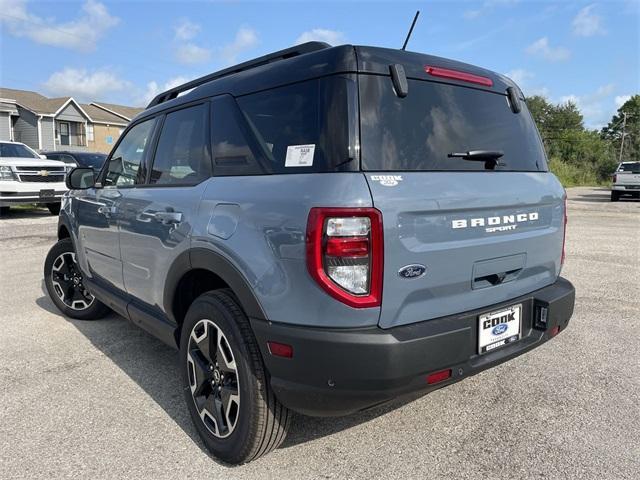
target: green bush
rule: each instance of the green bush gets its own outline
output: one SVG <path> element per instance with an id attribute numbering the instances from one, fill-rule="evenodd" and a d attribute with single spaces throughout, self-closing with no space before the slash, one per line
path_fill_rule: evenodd
<path id="1" fill-rule="evenodd" d="M 593 168 L 588 165 L 580 167 L 570 163 L 564 162 L 557 158 L 551 158 L 549 162 L 549 168 L 558 178 L 564 187 L 581 186 L 594 186 L 606 183 L 606 181 L 598 178 L 598 174 Z"/>

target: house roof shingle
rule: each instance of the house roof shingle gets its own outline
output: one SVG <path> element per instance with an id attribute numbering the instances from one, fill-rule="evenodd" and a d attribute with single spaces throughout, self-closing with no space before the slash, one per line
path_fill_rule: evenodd
<path id="1" fill-rule="evenodd" d="M 144 108 L 132 107 L 120 105 L 101 102 L 91 102 L 91 104 L 106 111 L 110 111 L 115 114 L 124 117 L 128 120 L 130 120 L 143 111 L 144 111 Z"/>
<path id="2" fill-rule="evenodd" d="M 101 123 L 117 125 L 125 125 L 129 122 L 122 118 L 96 106 L 91 104 L 80 104 L 81 107 L 89 116 L 95 123 Z"/>
<path id="3" fill-rule="evenodd" d="M 30 91 L 4 88 L 0 88 L 0 97 L 15 100 L 16 103 L 27 109 L 39 114 L 52 115 L 63 105 L 68 101 L 70 97 L 48 98 L 36 92 Z"/>

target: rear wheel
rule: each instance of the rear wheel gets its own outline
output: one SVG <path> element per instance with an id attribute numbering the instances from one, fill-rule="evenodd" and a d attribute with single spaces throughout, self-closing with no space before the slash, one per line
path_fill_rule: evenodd
<path id="1" fill-rule="evenodd" d="M 185 399 L 196 428 L 207 448 L 215 457 L 232 464 L 246 463 L 277 448 L 285 438 L 288 429 L 290 413 L 276 398 L 270 386 L 258 347 L 246 316 L 229 290 L 219 290 L 206 293 L 197 298 L 188 310 L 182 329 L 180 348 L 180 359 Z"/>
<path id="2" fill-rule="evenodd" d="M 50 250 L 46 257 L 44 269 L 45 286 L 52 301 L 61 312 L 70 317 L 85 320 L 90 320 L 102 318 L 111 310 L 98 300 L 84 287 L 82 274 L 76 260 L 76 256 L 71 239 L 66 238 L 57 242 Z"/>
<path id="3" fill-rule="evenodd" d="M 61 203 L 59 202 L 55 203 L 47 203 L 46 205 L 52 215 L 58 215 L 60 211 L 61 207 Z"/>
<path id="4" fill-rule="evenodd" d="M 0 207 L 0 216 L 4 216 L 8 214 L 10 209 L 10 207 L 8 206 L 4 206 Z"/>
<path id="5" fill-rule="evenodd" d="M 611 202 L 615 202 L 619 200 L 620 195 L 619 192 L 615 191 L 611 191 Z"/>

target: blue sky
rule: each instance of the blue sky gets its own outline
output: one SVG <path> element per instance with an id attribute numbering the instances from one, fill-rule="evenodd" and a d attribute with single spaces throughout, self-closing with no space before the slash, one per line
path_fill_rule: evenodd
<path id="1" fill-rule="evenodd" d="M 598 127 L 606 123 L 623 100 L 640 90 L 640 0 L 562 1 L 499 0 L 402 2 L 364 1 L 321 2 L 165 1 L 152 0 L 124 1 L 93 0 L 71 1 L 0 0 L 0 86 L 33 90 L 52 96 L 71 95 L 79 99 L 141 105 L 162 89 L 223 67 L 309 39 L 321 39 L 333 44 L 349 43 L 400 48 L 416 9 L 422 12 L 408 49 L 461 60 L 507 74 L 519 83 L 526 95 L 542 94 L 555 102 L 573 100 L 582 108 L 587 126 Z"/>

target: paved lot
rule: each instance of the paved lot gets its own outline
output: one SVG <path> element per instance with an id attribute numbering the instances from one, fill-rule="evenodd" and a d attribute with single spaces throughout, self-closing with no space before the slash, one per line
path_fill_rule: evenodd
<path id="1" fill-rule="evenodd" d="M 179 392 L 175 352 L 117 316 L 93 322 L 73 321 L 60 316 L 42 290 L 43 257 L 54 240 L 55 219 L 44 212 L 12 214 L 0 222 L 0 479 L 37 478 L 280 478 L 616 478 L 637 478 L 640 459 L 640 201 L 609 202 L 607 191 L 583 188 L 570 190 L 567 264 L 563 272 L 577 287 L 577 306 L 570 328 L 556 339 L 525 356 L 417 400 L 338 419 L 312 419 L 295 416 L 291 434 L 282 448 L 247 466 L 231 468 L 215 463 L 202 449 Z"/>

